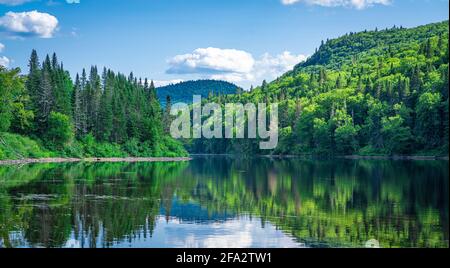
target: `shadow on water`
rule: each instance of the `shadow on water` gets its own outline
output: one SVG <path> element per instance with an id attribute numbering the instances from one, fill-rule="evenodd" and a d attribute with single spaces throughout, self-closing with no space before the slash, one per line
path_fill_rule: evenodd
<path id="1" fill-rule="evenodd" d="M 250 247 L 362 247 L 369 239 L 377 239 L 383 247 L 448 247 L 449 210 L 448 205 L 449 161 L 336 160 L 328 161 L 289 159 L 235 159 L 227 157 L 197 157 L 188 163 L 113 163 L 46 164 L 0 167 L 0 247 L 183 247 L 229 246 L 227 239 L 235 246 Z"/>

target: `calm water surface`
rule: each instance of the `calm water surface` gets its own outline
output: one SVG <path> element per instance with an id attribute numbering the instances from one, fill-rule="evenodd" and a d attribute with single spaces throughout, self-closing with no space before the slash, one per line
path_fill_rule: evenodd
<path id="1" fill-rule="evenodd" d="M 382 247 L 449 247 L 449 161 L 408 161 L 352 160 L 319 161 L 295 159 L 282 160 L 264 159 L 245 160 L 220 157 L 199 157 L 190 162 L 180 163 L 105 163 L 45 164 L 18 166 L 0 166 L 0 247 L 226 247 L 364 247 L 368 240 L 377 239 Z"/>

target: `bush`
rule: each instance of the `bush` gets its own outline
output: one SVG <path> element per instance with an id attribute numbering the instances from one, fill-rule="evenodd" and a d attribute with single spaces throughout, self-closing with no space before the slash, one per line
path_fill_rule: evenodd
<path id="1" fill-rule="evenodd" d="M 122 146 L 123 150 L 131 156 L 140 156 L 140 147 L 139 142 L 137 139 L 133 138 L 129 140 Z"/>
<path id="2" fill-rule="evenodd" d="M 358 151 L 358 155 L 365 156 L 382 156 L 386 155 L 386 153 L 385 151 L 380 149 L 376 149 L 369 145 L 362 148 Z"/>
<path id="3" fill-rule="evenodd" d="M 9 159 L 32 158 L 44 158 L 53 156 L 53 154 L 45 149 L 40 143 L 29 138 L 14 134 L 6 133 L 2 133 L 0 136 L 0 159 Z"/>
<path id="4" fill-rule="evenodd" d="M 84 151 L 84 155 L 90 157 L 95 155 L 96 147 L 96 142 L 94 137 L 91 133 L 87 135 L 81 140 L 83 151 Z"/>
<path id="5" fill-rule="evenodd" d="M 100 157 L 124 157 L 129 156 L 124 152 L 122 151 L 120 146 L 116 144 L 106 143 L 101 143 L 96 145 L 96 152 L 95 156 Z"/>
<path id="6" fill-rule="evenodd" d="M 49 151 L 43 146 L 39 140 L 35 140 L 19 135 L 7 133 L 0 133 L 0 160 L 10 159 L 31 158 L 66 157 L 73 157 L 77 158 L 90 157 L 125 157 L 129 156 L 140 157 L 174 157 L 187 156 L 188 154 L 180 142 L 169 137 L 164 137 L 158 142 L 154 149 L 150 141 L 141 143 L 135 139 L 132 139 L 122 146 L 114 143 L 98 143 L 92 134 L 87 135 L 79 141 L 75 140 L 69 141 L 61 148 L 54 151 Z"/>
<path id="7" fill-rule="evenodd" d="M 188 154 L 181 142 L 174 139 L 170 137 L 164 137 L 162 141 L 163 143 L 161 147 L 160 146 L 160 151 L 158 156 L 172 157 L 176 157 L 187 156 Z"/>
<path id="8" fill-rule="evenodd" d="M 69 116 L 56 112 L 52 112 L 49 117 L 48 124 L 48 129 L 45 135 L 45 139 L 47 142 L 47 146 L 52 149 L 63 150 L 65 145 L 71 141 L 73 137 L 73 129 Z"/>
<path id="9" fill-rule="evenodd" d="M 400 154 L 409 153 L 411 150 L 411 146 L 413 138 L 409 127 L 404 126 L 404 121 L 399 115 L 392 117 L 387 117 L 382 119 L 382 134 L 384 138 L 385 142 L 386 150 L 391 155 L 396 153 Z"/>
<path id="10" fill-rule="evenodd" d="M 68 157 L 83 158 L 84 156 L 83 146 L 78 141 L 74 141 L 72 142 L 66 146 L 64 148 L 63 154 Z"/>
<path id="11" fill-rule="evenodd" d="M 84 153 L 84 156 L 89 157 L 124 157 L 128 156 L 126 152 L 122 151 L 121 147 L 117 144 L 105 143 L 98 143 L 92 134 L 87 134 L 81 141 L 81 147 Z"/>

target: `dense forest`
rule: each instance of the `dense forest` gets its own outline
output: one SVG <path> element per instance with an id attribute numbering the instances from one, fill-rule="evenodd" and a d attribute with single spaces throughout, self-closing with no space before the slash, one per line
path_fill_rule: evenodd
<path id="1" fill-rule="evenodd" d="M 164 116 L 158 100 L 153 82 L 139 80 L 131 74 L 127 77 L 107 69 L 100 71 L 94 65 L 87 73 L 84 69 L 80 75 L 77 74 L 73 84 L 70 74 L 58 60 L 55 54 L 51 57 L 47 56 L 41 64 L 38 58 L 37 52 L 33 50 L 29 63 L 29 74 L 21 77 L 19 69 L 8 70 L 0 66 L 0 159 L 58 156 L 85 157 L 162 156 L 177 156 L 187 154 L 181 144 L 168 136 L 163 129 Z"/>
<path id="2" fill-rule="evenodd" d="M 203 99 L 212 96 L 210 95 L 218 94 L 222 95 L 231 94 L 236 94 L 240 89 L 235 85 L 231 83 L 225 81 L 213 80 L 199 80 L 195 81 L 188 81 L 157 88 L 157 95 L 160 100 L 161 105 L 165 107 L 168 99 L 172 103 L 176 103 L 180 102 L 187 103 L 192 103 L 193 95 L 201 95 Z M 166 98 L 169 96 L 169 99 Z"/>
<path id="3" fill-rule="evenodd" d="M 277 148 L 270 152 L 258 150 L 258 141 L 237 139 L 231 140 L 197 140 L 185 141 L 190 151 L 205 153 L 276 154 L 365 155 L 448 155 L 448 142 L 449 128 L 448 113 L 449 59 L 448 38 L 449 28 L 448 21 L 408 29 L 395 26 L 389 29 L 350 33 L 336 39 L 324 41 L 311 57 L 271 83 L 264 82 L 260 87 L 235 95 L 214 96 L 207 100 L 223 104 L 230 102 L 279 103 L 280 142 Z"/>
<path id="4" fill-rule="evenodd" d="M 192 100 L 192 94 L 201 94 L 207 102 L 228 103 L 279 103 L 280 140 L 277 149 L 270 151 L 261 151 L 258 147 L 259 141 L 246 139 L 205 139 L 184 141 L 186 149 L 195 153 L 234 153 L 248 155 L 260 154 L 379 155 L 448 155 L 448 138 L 449 132 L 448 109 L 449 54 L 448 41 L 449 25 L 446 21 L 410 29 L 395 26 L 389 29 L 349 33 L 339 38 L 324 41 L 311 57 L 274 81 L 244 92 L 232 84 L 219 81 L 193 81 L 156 89 L 151 81 L 136 78 L 132 73 L 128 76 L 105 69 L 100 72 L 95 66 L 72 79 L 55 55 L 46 57 L 41 64 L 35 50 L 31 55 L 28 75 L 22 76 L 19 69 L 8 70 L 0 66 L 0 159 L 31 157 L 58 156 L 173 156 L 187 153 L 179 142 L 169 137 L 168 130 L 171 120 L 170 103 Z"/>

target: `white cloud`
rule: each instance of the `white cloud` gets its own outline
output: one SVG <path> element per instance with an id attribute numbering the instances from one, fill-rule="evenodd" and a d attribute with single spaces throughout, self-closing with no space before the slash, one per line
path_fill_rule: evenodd
<path id="1" fill-rule="evenodd" d="M 33 1 L 34 0 L 0 0 L 0 4 L 2 4 L 12 6 L 20 5 L 25 3 Z"/>
<path id="2" fill-rule="evenodd" d="M 286 5 L 290 5 L 298 2 L 301 0 L 282 0 L 282 4 Z"/>
<path id="3" fill-rule="evenodd" d="M 37 36 L 41 38 L 52 38 L 57 29 L 58 25 L 58 19 L 55 17 L 47 13 L 42 13 L 35 10 L 28 12 L 19 12 L 21 13 L 10 12 L 6 13 L 4 17 L 0 17 L 0 28 L 14 35 L 23 36 Z"/>
<path id="4" fill-rule="evenodd" d="M 389 5 L 391 2 L 391 0 L 281 0 L 282 4 L 287 5 L 291 5 L 296 3 L 300 3 L 300 2 L 311 5 L 317 5 L 327 7 L 340 7 L 338 6 L 346 7 L 350 7 L 358 9 L 363 9 L 378 4 L 385 5 Z"/>
<path id="5" fill-rule="evenodd" d="M 223 49 L 210 47 L 208 48 L 199 48 L 195 50 L 190 54 L 178 55 L 168 61 L 170 67 L 167 72 L 173 74 L 183 74 L 206 73 L 214 74 L 237 73 L 246 73 L 252 70 L 254 63 L 252 55 L 244 51 L 232 49 Z"/>
<path id="6" fill-rule="evenodd" d="M 6 57 L 4 56 L 0 56 L 0 66 L 7 67 L 9 67 L 10 60 Z"/>
<path id="7" fill-rule="evenodd" d="M 268 80 L 274 79 L 279 76 L 292 69 L 297 64 L 306 60 L 307 56 L 301 54 L 295 55 L 288 51 L 284 51 L 284 52 L 278 55 L 274 56 L 270 55 L 271 54 L 265 53 L 256 63 L 254 72 L 256 78 L 260 78 L 267 77 Z"/>
<path id="8" fill-rule="evenodd" d="M 36 1 L 40 1 L 38 0 L 0 0 L 0 5 L 16 6 L 21 5 L 26 3 Z M 51 6 L 54 5 L 58 5 L 61 3 L 58 1 L 52 0 L 48 0 L 46 4 Z M 80 4 L 81 1 L 79 0 L 65 0 L 66 3 L 71 4 Z"/>
<path id="9" fill-rule="evenodd" d="M 201 78 L 223 80 L 236 83 L 247 88 L 251 84 L 260 84 L 264 79 L 269 81 L 274 79 L 293 68 L 297 64 L 307 59 L 306 55 L 295 55 L 287 51 L 275 56 L 266 53 L 256 60 L 250 53 L 244 51 L 233 49 L 207 48 L 198 48 L 193 53 L 176 56 L 168 61 L 170 66 L 166 73 L 173 74 L 182 74 L 197 75 Z"/>
<path id="10" fill-rule="evenodd" d="M 4 56 L 0 56 L 0 66 L 7 67 L 9 67 L 10 61 L 11 63 L 10 59 Z M 2 53 L 5 49 L 6 48 L 4 44 L 0 43 L 0 53 Z"/>

